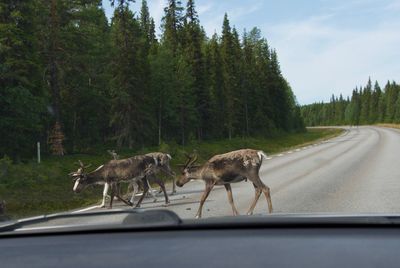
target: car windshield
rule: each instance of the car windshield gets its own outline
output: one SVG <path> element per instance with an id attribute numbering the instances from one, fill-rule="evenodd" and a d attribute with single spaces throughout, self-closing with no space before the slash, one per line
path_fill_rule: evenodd
<path id="1" fill-rule="evenodd" d="M 400 64 L 399 1 L 288 1 L 140 0 L 30 1 L 0 0 L 0 222 L 47 214 L 106 211 L 113 209 L 139 211 L 168 210 L 185 219 L 247 216 L 249 222 L 257 216 L 304 214 L 347 215 L 400 213 L 400 170 L 397 157 L 400 150 Z M 80 221 L 72 217 L 67 222 Z"/>

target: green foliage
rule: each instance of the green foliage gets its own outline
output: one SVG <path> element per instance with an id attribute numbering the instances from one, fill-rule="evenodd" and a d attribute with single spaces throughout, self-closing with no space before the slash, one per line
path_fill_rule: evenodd
<path id="1" fill-rule="evenodd" d="M 33 149 L 36 142 L 40 137 L 45 121 L 43 118 L 45 107 L 46 95 L 42 89 L 41 72 L 40 67 L 39 42 L 37 37 L 38 27 L 35 13 L 38 7 L 35 2 L 25 1 L 7 1 L 0 3 L 0 113 L 0 153 L 9 155 L 16 159 L 21 155 L 29 154 L 29 151 Z"/>
<path id="2" fill-rule="evenodd" d="M 143 0 L 139 11 L 132 10 L 132 0 L 110 0 L 115 9 L 110 23 L 107 19 L 99 0 L 72 1 L 60 0 L 44 1 L 40 0 L 24 1 L 11 0 L 0 4 L 0 43 L 1 76 L 0 109 L 0 153 L 9 155 L 13 160 L 29 161 L 34 155 L 36 142 L 40 140 L 44 154 L 49 151 L 47 147 L 48 136 L 55 121 L 59 122 L 65 138 L 64 144 L 67 154 L 96 151 L 100 148 L 138 149 L 161 144 L 165 142 L 186 145 L 190 143 L 215 139 L 272 136 L 277 133 L 303 131 L 304 127 L 293 92 L 281 72 L 277 54 L 261 36 L 260 30 L 255 28 L 242 36 L 232 27 L 226 14 L 223 21 L 221 38 L 216 34 L 209 40 L 205 34 L 198 17 L 194 0 L 185 1 L 186 9 L 180 0 L 168 0 L 162 22 L 160 41 L 156 38 L 154 21 L 148 9 L 147 1 Z"/>
<path id="3" fill-rule="evenodd" d="M 388 82 L 382 91 L 377 81 L 372 89 L 371 79 L 369 79 L 366 86 L 363 88 L 353 90 L 351 99 L 344 100 L 342 96 L 339 98 L 332 96 L 330 103 L 317 103 L 301 107 L 301 113 L 307 126 L 337 125 L 363 125 L 381 123 L 400 123 L 400 86 L 393 82 Z"/>

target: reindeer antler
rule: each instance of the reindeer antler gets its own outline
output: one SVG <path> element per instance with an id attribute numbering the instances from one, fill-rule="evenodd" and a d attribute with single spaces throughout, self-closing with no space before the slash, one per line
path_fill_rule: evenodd
<path id="1" fill-rule="evenodd" d="M 84 168 L 88 168 L 93 165 L 91 164 L 90 164 L 86 166 L 85 166 L 81 160 L 78 160 L 78 164 L 79 164 L 81 168 L 86 169 Z"/>
<path id="2" fill-rule="evenodd" d="M 186 153 L 183 154 L 187 157 L 187 160 L 185 164 L 183 165 L 184 169 L 191 166 L 196 162 L 198 158 L 197 152 L 198 151 L 194 150 L 192 155 L 189 155 Z"/>

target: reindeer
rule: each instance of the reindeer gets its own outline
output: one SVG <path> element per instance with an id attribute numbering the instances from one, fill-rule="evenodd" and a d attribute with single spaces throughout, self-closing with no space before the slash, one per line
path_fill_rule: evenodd
<path id="1" fill-rule="evenodd" d="M 132 194 L 131 198 L 129 202 L 133 205 L 134 203 L 134 199 L 137 193 L 139 188 L 139 184 L 146 183 L 149 189 L 148 193 L 149 192 L 154 199 L 156 203 L 157 199 L 149 182 L 157 183 L 160 187 L 160 191 L 164 192 L 165 201 L 165 205 L 169 204 L 169 201 L 163 181 L 156 177 L 154 173 L 141 180 L 136 179 L 131 181 L 128 188 L 133 188 Z M 145 156 L 150 156 L 157 160 L 156 173 L 161 171 L 175 178 L 175 173 L 171 169 L 169 163 L 171 156 L 168 154 L 157 152 L 149 153 Z M 103 194 L 103 199 L 101 207 L 104 207 L 106 198 L 108 191 L 109 185 L 106 183 L 104 187 Z M 108 150 L 108 152 L 113 158 L 115 160 L 119 159 L 119 155 L 113 150 Z M 175 187 L 175 179 L 174 184 L 173 190 Z M 143 198 L 139 199 L 143 201 Z"/>
<path id="2" fill-rule="evenodd" d="M 197 154 L 193 156 L 187 156 L 187 160 L 183 167 L 181 176 L 176 183 L 178 187 L 181 187 L 191 180 L 201 180 L 205 181 L 205 190 L 201 198 L 199 208 L 196 215 L 196 218 L 201 218 L 203 205 L 212 189 L 216 185 L 224 185 L 227 192 L 229 202 L 232 208 L 233 215 L 240 215 L 234 204 L 231 187 L 231 183 L 239 182 L 244 180 L 252 182 L 255 189 L 255 198 L 247 213 L 248 215 L 252 215 L 258 200 L 262 192 L 263 192 L 267 200 L 269 213 L 272 213 L 272 203 L 270 195 L 270 189 L 262 181 L 259 176 L 259 171 L 262 163 L 262 159 L 267 157 L 264 152 L 250 149 L 244 149 L 224 154 L 216 155 L 210 159 L 202 166 L 194 165 L 197 159 Z"/>
<path id="3" fill-rule="evenodd" d="M 132 206 L 129 202 L 120 197 L 119 192 L 119 182 L 133 180 L 137 179 L 146 180 L 146 177 L 154 173 L 158 163 L 156 158 L 144 155 L 140 155 L 125 159 L 119 160 L 112 160 L 103 165 L 102 165 L 95 170 L 86 174 L 85 169 L 89 166 L 84 166 L 80 160 L 80 168 L 75 172 L 69 174 L 75 181 L 73 189 L 74 192 L 78 193 L 89 185 L 98 184 L 103 184 L 111 186 L 111 195 L 109 208 L 112 208 L 114 196 L 126 204 Z M 147 183 L 143 183 L 144 189 L 144 194 L 146 194 L 148 190 Z M 139 206 L 143 198 L 141 199 L 136 207 Z M 107 193 L 108 187 L 103 190 Z"/>
<path id="4" fill-rule="evenodd" d="M 159 192 L 163 192 L 165 199 L 165 205 L 169 204 L 169 200 L 166 191 L 164 182 L 155 175 L 161 171 L 167 175 L 172 176 L 173 180 L 173 190 L 171 194 L 176 193 L 175 186 L 175 173 L 171 169 L 169 163 L 172 157 L 168 154 L 159 152 L 152 152 L 145 155 L 157 159 L 157 163 L 156 169 L 154 173 L 146 177 L 146 182 L 150 190 L 150 193 L 154 199 L 154 203 L 157 200 L 150 185 L 150 182 L 156 183 L 161 187 Z M 130 201 L 134 205 L 134 198 L 138 191 L 138 184 L 134 182 L 132 183 L 133 189 L 132 195 Z M 143 194 L 140 200 L 143 200 L 145 194 Z"/>
<path id="5" fill-rule="evenodd" d="M 128 188 L 133 188 L 133 192 L 132 196 L 130 200 L 131 205 L 135 204 L 134 203 L 134 198 L 137 192 L 139 187 L 139 182 L 140 184 L 141 180 L 133 180 L 129 183 Z M 103 191 L 103 196 L 102 203 L 100 206 L 101 208 L 105 207 L 105 205 L 106 197 L 110 197 L 108 196 L 108 192 L 110 185 L 107 183 L 105 183 Z M 120 158 L 119 157 L 118 153 L 114 150 L 107 150 L 107 152 L 111 155 L 114 160 L 118 160 Z M 146 182 L 149 188 L 149 192 L 154 199 L 154 203 L 155 201 L 156 203 L 157 199 L 151 186 L 147 179 Z M 119 191 L 120 189 L 120 187 L 118 185 Z M 120 191 L 119 193 L 121 195 Z"/>
<path id="6" fill-rule="evenodd" d="M 146 154 L 148 156 L 155 157 L 158 161 L 157 169 L 156 173 L 158 173 L 160 171 L 171 177 L 172 177 L 173 181 L 171 196 L 172 195 L 176 193 L 176 183 L 175 179 L 176 175 L 175 172 L 173 172 L 170 166 L 170 161 L 172 158 L 170 154 L 159 152 L 155 152 Z"/>

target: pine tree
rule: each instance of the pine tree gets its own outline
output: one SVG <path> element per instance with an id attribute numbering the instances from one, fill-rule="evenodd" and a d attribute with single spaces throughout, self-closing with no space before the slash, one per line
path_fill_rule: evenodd
<path id="1" fill-rule="evenodd" d="M 372 86 L 371 79 L 369 79 L 367 85 L 361 93 L 361 105 L 360 120 L 361 124 L 369 124 L 370 116 L 370 108 L 371 94 Z"/>
<path id="2" fill-rule="evenodd" d="M 0 95 L 0 112 L 1 116 L 0 121 L 0 152 L 7 154 L 17 160 L 24 154 L 34 151 L 34 144 L 38 141 L 45 122 L 41 119 L 44 113 L 46 96 L 42 89 L 41 81 L 41 67 L 39 53 L 39 42 L 37 38 L 37 19 L 35 14 L 39 7 L 33 1 L 15 1 L 12 0 L 0 3 L 0 60 L 1 64 L 0 81 L 1 86 Z"/>
<path id="3" fill-rule="evenodd" d="M 162 42 L 172 51 L 175 57 L 182 44 L 182 40 L 181 35 L 182 35 L 183 19 L 184 19 L 182 14 L 183 8 L 180 0 L 168 0 L 168 6 L 164 10 L 165 14 L 162 20 L 162 26 L 164 30 Z"/>
<path id="4" fill-rule="evenodd" d="M 112 106 L 112 111 L 113 115 L 111 121 L 115 133 L 114 137 L 118 146 L 127 146 L 132 149 L 135 146 L 143 146 L 145 142 L 144 138 L 151 133 L 153 123 L 145 88 L 143 79 L 145 76 L 143 72 L 145 69 L 143 60 L 143 46 L 139 22 L 135 19 L 133 14 L 129 9 L 129 3 L 121 0 L 118 5 L 114 14 L 112 25 L 112 38 L 115 54 L 113 58 L 111 67 L 112 73 L 112 91 L 113 95 Z"/>
<path id="5" fill-rule="evenodd" d="M 379 101 L 381 97 L 382 92 L 379 85 L 377 81 L 376 80 L 374 87 L 371 98 L 370 105 L 370 123 L 379 123 Z"/>
<path id="6" fill-rule="evenodd" d="M 206 76 L 208 77 L 207 82 L 207 88 L 210 95 L 210 116 L 211 136 L 217 138 L 223 138 L 225 114 L 225 100 L 223 90 L 224 81 L 223 78 L 223 65 L 220 46 L 219 41 L 217 34 L 214 34 L 211 39 L 207 46 L 206 61 L 206 67 L 205 69 L 207 73 Z"/>
<path id="7" fill-rule="evenodd" d="M 229 20 L 227 14 L 225 14 L 223 24 L 222 31 L 221 54 L 223 70 L 223 78 L 224 82 L 223 87 L 224 102 L 225 102 L 224 116 L 226 119 L 224 123 L 228 138 L 232 139 L 234 132 L 234 128 L 236 116 L 235 104 L 235 95 L 234 97 L 236 83 L 235 70 L 235 65 L 234 42 Z"/>
<path id="8" fill-rule="evenodd" d="M 185 54 L 190 74 L 193 80 L 193 84 L 189 86 L 192 88 L 193 93 L 196 97 L 195 102 L 195 107 L 197 111 L 197 118 L 198 122 L 197 131 L 197 138 L 200 139 L 207 137 L 207 133 L 211 128 L 208 124 L 210 119 L 209 94 L 206 89 L 205 81 L 204 56 L 202 50 L 203 37 L 202 35 L 198 17 L 195 7 L 194 0 L 189 0 L 187 4 L 184 27 L 185 39 Z"/>

